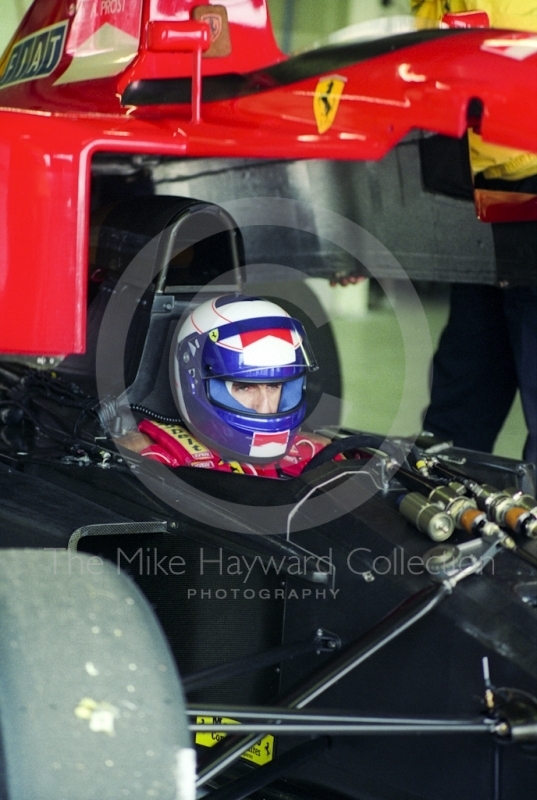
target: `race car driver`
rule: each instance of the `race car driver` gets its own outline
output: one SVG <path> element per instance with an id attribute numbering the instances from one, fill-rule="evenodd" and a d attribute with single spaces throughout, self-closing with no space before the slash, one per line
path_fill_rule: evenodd
<path id="1" fill-rule="evenodd" d="M 172 424 L 146 419 L 140 422 L 137 433 L 121 441 L 123 445 L 170 467 L 188 466 L 271 477 L 295 476 L 330 441 L 324 437 L 298 432 L 306 414 L 306 374 L 318 368 L 302 324 L 273 302 L 243 295 L 224 295 L 205 302 L 193 310 L 175 332 L 171 348 L 170 377 L 175 399 L 183 424 Z"/>

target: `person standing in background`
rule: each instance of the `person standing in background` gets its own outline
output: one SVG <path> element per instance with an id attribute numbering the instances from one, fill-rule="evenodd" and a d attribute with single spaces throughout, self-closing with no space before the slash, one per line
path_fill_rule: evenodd
<path id="1" fill-rule="evenodd" d="M 515 272 L 523 275 L 523 285 L 500 285 L 454 284 L 451 289 L 450 315 L 434 357 L 431 397 L 423 422 L 424 430 L 452 440 L 456 446 L 491 452 L 519 388 L 528 434 L 523 453 L 523 459 L 537 464 L 537 219 L 520 221 L 492 222 L 492 230 L 498 274 Z M 477 132 L 470 130 L 468 136 L 471 167 L 475 190 L 537 195 L 537 154 L 513 149 L 484 142 Z M 415 16 L 440 22 L 444 15 L 465 12 L 485 12 L 491 27 L 537 32 L 537 0 L 410 0 Z"/>

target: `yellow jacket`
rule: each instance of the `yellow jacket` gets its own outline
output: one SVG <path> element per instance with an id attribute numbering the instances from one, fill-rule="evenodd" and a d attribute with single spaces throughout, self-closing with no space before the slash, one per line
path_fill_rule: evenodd
<path id="1" fill-rule="evenodd" d="M 484 11 L 488 14 L 491 27 L 537 32 L 537 0 L 411 0 L 412 9 L 416 16 L 438 22 L 445 13 L 477 10 Z M 478 134 L 470 131 L 469 136 L 471 163 L 473 174 L 483 172 L 485 178 L 491 179 L 518 180 L 537 173 L 537 154 L 484 142 Z"/>

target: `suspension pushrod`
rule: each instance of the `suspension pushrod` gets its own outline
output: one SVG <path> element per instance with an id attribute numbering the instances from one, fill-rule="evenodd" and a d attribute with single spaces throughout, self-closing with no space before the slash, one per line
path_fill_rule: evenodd
<path id="1" fill-rule="evenodd" d="M 484 721 L 442 725 L 438 724 L 415 724 L 411 725 L 401 724 L 358 724 L 354 723 L 344 724 L 331 723 L 327 724 L 304 722 L 278 724 L 273 722 L 261 723 L 245 723 L 240 725 L 242 733 L 252 733 L 259 737 L 266 734 L 307 735 L 319 734 L 346 735 L 372 735 L 413 734 L 432 733 L 436 734 L 461 733 L 492 733 L 496 724 L 489 720 Z M 215 732 L 230 734 L 230 724 L 189 724 L 189 730 L 194 733 L 202 732 L 206 733 Z"/>
<path id="2" fill-rule="evenodd" d="M 276 720 L 284 720 L 288 722 L 299 722 L 340 723 L 388 725 L 392 724 L 407 725 L 433 725 L 443 726 L 450 725 L 473 724 L 481 720 L 473 719 L 469 720 L 459 719 L 440 719 L 396 717 L 381 717 L 361 716 L 349 714 L 323 713 L 316 710 L 304 710 L 286 709 L 278 707 L 237 707 L 219 705 L 208 707 L 200 705 L 190 705 L 187 709 L 187 715 L 193 717 L 201 716 L 203 717 L 258 720 L 270 720 L 278 724 Z"/>

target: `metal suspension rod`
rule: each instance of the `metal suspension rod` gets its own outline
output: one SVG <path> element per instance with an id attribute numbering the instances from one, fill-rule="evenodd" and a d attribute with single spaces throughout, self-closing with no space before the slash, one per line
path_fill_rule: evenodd
<path id="1" fill-rule="evenodd" d="M 327 724 L 305 722 L 289 723 L 247 723 L 241 724 L 241 732 L 254 734 L 258 737 L 265 734 L 310 735 L 314 734 L 351 735 L 368 735 L 375 734 L 379 735 L 432 733 L 444 735 L 450 733 L 493 733 L 496 724 L 489 720 L 484 721 L 442 725 L 438 724 L 415 724 L 411 725 L 401 724 L 339 724 L 335 723 Z M 194 733 L 202 732 L 207 733 L 212 732 L 229 733 L 230 724 L 214 723 L 210 724 L 189 724 L 189 730 Z"/>
<path id="2" fill-rule="evenodd" d="M 481 719 L 435 719 L 423 718 L 359 716 L 350 714 L 324 713 L 317 710 L 305 710 L 285 709 L 278 707 L 242 707 L 238 708 L 220 705 L 208 707 L 200 705 L 190 705 L 187 710 L 187 716 L 220 717 L 225 717 L 233 719 L 264 720 L 269 720 L 277 724 L 277 720 L 296 722 L 340 723 L 390 725 L 436 725 L 440 726 L 478 723 Z"/>

